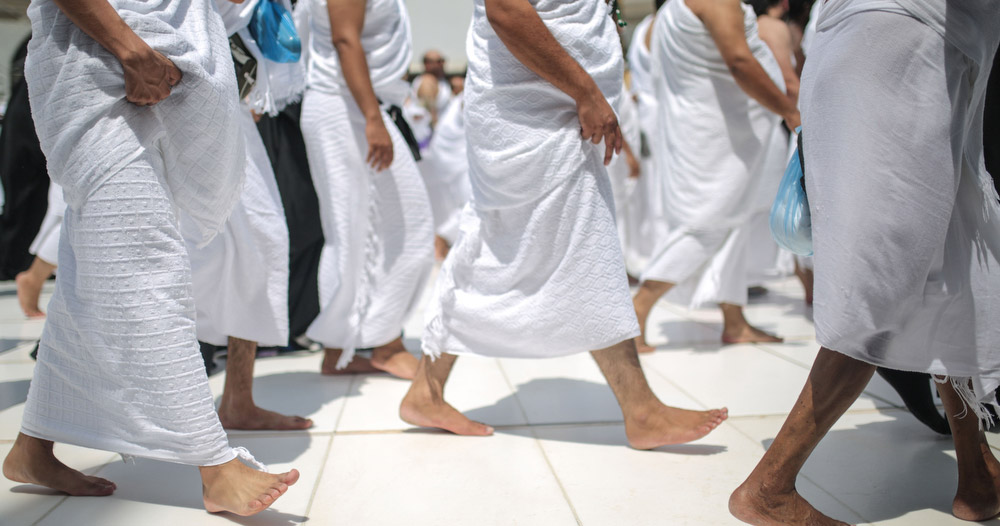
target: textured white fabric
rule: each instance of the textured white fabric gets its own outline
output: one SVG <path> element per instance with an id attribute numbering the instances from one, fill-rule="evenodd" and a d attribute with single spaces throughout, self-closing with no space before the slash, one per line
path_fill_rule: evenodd
<path id="1" fill-rule="evenodd" d="M 897 369 L 973 378 L 976 399 L 986 402 L 1000 382 L 1000 311 L 1000 282 L 997 278 L 1000 231 L 997 198 L 983 166 L 982 143 L 983 92 L 1000 35 L 1000 12 L 992 2 L 926 1 L 917 10 L 910 1 L 829 1 L 823 9 L 803 76 L 801 100 L 806 178 L 812 216 L 815 276 L 815 319 L 817 339 L 822 345 L 866 362 Z"/>
<path id="2" fill-rule="evenodd" d="M 66 209 L 55 292 L 49 306 L 37 361 L 24 412 L 22 431 L 30 436 L 135 456 L 195 465 L 216 465 L 236 458 L 218 419 L 196 336 L 189 263 L 159 154 L 149 150 L 107 178 L 81 205 Z"/>
<path id="3" fill-rule="evenodd" d="M 222 231 L 206 246 L 199 248 L 188 240 L 193 277 L 198 340 L 215 345 L 225 346 L 229 336 L 256 342 L 262 346 L 286 346 L 289 338 L 288 303 L 289 239 L 284 212 L 274 174 L 264 145 L 248 108 L 243 106 L 239 129 L 245 135 L 247 147 L 246 178 L 241 198 Z"/>
<path id="4" fill-rule="evenodd" d="M 214 0 L 226 27 L 227 34 L 232 35 L 238 33 L 250 54 L 257 60 L 256 81 L 245 101 L 253 111 L 259 114 L 275 115 L 287 105 L 300 100 L 305 87 L 305 69 L 303 60 L 289 63 L 279 63 L 265 59 L 256 41 L 247 27 L 259 2 L 273 0 L 246 0 L 239 4 L 226 0 Z M 280 0 L 280 4 L 291 13 L 292 6 L 289 0 Z M 303 47 L 308 43 L 303 40 Z"/>
<path id="5" fill-rule="evenodd" d="M 403 79 L 408 70 L 412 56 L 412 39 L 409 18 L 403 0 L 366 0 L 365 5 L 364 24 L 361 36 L 361 41 L 375 93 L 384 102 L 400 106 L 410 91 L 409 86 Z M 333 94 L 339 93 L 351 96 L 341 71 L 338 53 L 333 45 L 326 0 L 306 0 L 308 9 L 309 62 L 307 66 L 307 84 L 310 89 Z"/>
<path id="6" fill-rule="evenodd" d="M 613 158 L 607 169 L 615 205 L 615 216 L 619 239 L 626 261 L 637 259 L 635 253 L 640 251 L 643 244 L 640 231 L 642 218 L 641 213 L 641 197 L 637 189 L 637 180 L 630 177 L 630 169 L 623 152 Z M 639 119 L 637 104 L 626 91 L 625 95 L 620 98 L 620 103 L 617 109 L 620 127 L 624 140 L 633 148 L 635 155 L 639 155 L 640 136 Z"/>
<path id="7" fill-rule="evenodd" d="M 457 239 L 459 232 L 459 222 L 462 210 L 471 197 L 471 191 L 464 119 L 464 97 L 459 93 L 439 118 L 437 127 L 428 147 L 422 155 L 423 159 L 418 165 L 428 192 L 433 213 L 436 233 L 451 244 Z"/>
<path id="8" fill-rule="evenodd" d="M 33 30 L 24 72 L 31 91 L 32 115 L 52 180 L 63 187 L 67 205 L 79 208 L 105 180 L 149 148 L 159 150 L 163 156 L 168 186 L 177 205 L 190 214 L 198 228 L 199 243 L 205 243 L 220 229 L 238 198 L 244 170 L 243 140 L 235 120 L 238 108 L 232 60 L 223 24 L 211 0 L 110 0 L 111 5 L 140 38 L 174 62 L 184 76 L 168 98 L 151 107 L 139 107 L 126 101 L 121 65 L 109 52 L 75 26 L 59 9 L 55 2 L 37 1 L 28 6 Z"/>
<path id="9" fill-rule="evenodd" d="M 48 207 L 38 233 L 29 248 L 29 252 L 46 262 L 54 265 L 58 265 L 58 250 L 63 218 L 66 208 L 66 204 L 63 198 L 63 190 L 56 184 L 51 181 L 48 196 Z"/>
<path id="10" fill-rule="evenodd" d="M 442 266 L 434 297 L 428 306 L 423 350 L 433 356 L 443 353 L 472 353 L 490 356 L 541 358 L 602 349 L 639 334 L 616 232 L 610 184 L 602 164 L 604 149 L 581 139 L 574 100 L 525 67 L 507 49 L 486 20 L 483 0 L 477 0 L 468 48 L 469 68 L 465 93 L 465 115 L 473 199 L 463 212 L 460 236 Z M 533 6 L 558 42 L 589 73 L 612 103 L 620 96 L 623 74 L 623 62 L 616 27 L 604 2 L 566 2 L 559 0 L 538 0 Z"/>
<path id="11" fill-rule="evenodd" d="M 306 332 L 308 336 L 328 347 L 344 349 L 339 366 L 347 366 L 355 349 L 385 345 L 400 336 L 405 319 L 417 300 L 433 263 L 433 219 L 427 195 L 414 161 L 402 136 L 383 112 L 383 119 L 393 140 L 394 158 L 388 169 L 377 173 L 364 162 L 367 151 L 364 116 L 349 94 L 340 95 L 307 89 L 303 102 L 302 126 L 311 172 L 318 196 L 325 243 L 320 261 L 319 280 L 321 312 Z"/>
<path id="12" fill-rule="evenodd" d="M 704 24 L 683 1 L 673 1 L 660 8 L 654 23 L 652 50 L 660 130 L 653 152 L 656 171 L 663 176 L 664 217 L 669 232 L 658 245 L 642 279 L 678 283 L 670 277 L 678 274 L 669 267 L 687 256 L 672 252 L 682 250 L 685 245 L 671 242 L 688 231 L 749 234 L 744 226 L 754 213 L 769 205 L 774 195 L 769 186 L 780 180 L 780 167 L 787 153 L 787 141 L 782 136 L 779 118 L 746 94 L 737 84 Z M 694 260 L 691 265 L 705 269 L 727 269 L 714 279 L 704 279 L 697 274 L 686 277 L 695 287 L 680 283 L 667 295 L 668 299 L 694 306 L 715 302 L 743 304 L 745 300 L 737 302 L 726 291 L 746 288 L 747 272 L 743 259 L 736 264 L 723 260 L 728 257 L 743 257 L 744 251 L 721 251 L 711 256 L 702 252 L 689 254 Z M 748 6 L 742 4 L 746 39 L 754 56 L 778 87 L 784 91 L 784 84 L 778 64 L 770 50 L 757 34 L 756 16 Z"/>

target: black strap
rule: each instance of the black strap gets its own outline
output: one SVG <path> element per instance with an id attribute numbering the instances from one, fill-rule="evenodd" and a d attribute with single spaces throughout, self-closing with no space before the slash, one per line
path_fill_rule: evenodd
<path id="1" fill-rule="evenodd" d="M 391 105 L 386 110 L 388 115 L 400 132 L 403 138 L 406 142 L 412 154 L 415 161 L 420 161 L 421 159 L 419 144 L 404 116 L 401 108 L 395 105 Z"/>
<path id="2" fill-rule="evenodd" d="M 804 194 L 807 194 L 806 190 L 805 181 L 805 166 L 803 148 L 803 136 L 801 132 L 800 132 L 797 138 L 797 154 L 799 158 L 800 165 L 803 175 L 800 179 L 800 184 L 802 188 Z"/>

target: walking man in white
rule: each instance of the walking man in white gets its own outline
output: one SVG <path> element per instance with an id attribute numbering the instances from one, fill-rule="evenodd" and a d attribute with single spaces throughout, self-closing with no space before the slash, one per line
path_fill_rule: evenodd
<path id="1" fill-rule="evenodd" d="M 621 47 L 609 6 L 601 1 L 521 0 L 477 0 L 470 38 L 465 115 L 473 196 L 462 217 L 462 233 L 443 264 L 434 298 L 428 308 L 428 322 L 423 341 L 424 354 L 415 379 L 400 408 L 401 417 L 412 424 L 443 429 L 462 435 L 490 435 L 494 429 L 468 419 L 443 400 L 444 384 L 459 353 L 504 357 L 543 358 L 591 351 L 621 405 L 629 444 L 639 450 L 695 440 L 708 434 L 727 417 L 727 410 L 691 411 L 664 406 L 651 391 L 639 363 L 633 340 L 639 329 L 630 300 L 624 263 L 615 225 L 610 184 L 604 167 L 621 147 L 621 135 L 612 105 L 621 94 L 623 71 Z"/>

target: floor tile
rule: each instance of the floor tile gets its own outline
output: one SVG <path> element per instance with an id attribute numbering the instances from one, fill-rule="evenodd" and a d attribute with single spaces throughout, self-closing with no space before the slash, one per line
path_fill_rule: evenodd
<path id="1" fill-rule="evenodd" d="M 336 436 L 317 491 L 317 496 L 309 513 L 311 524 L 333 525 L 433 525 L 472 524 L 479 525 L 510 524 L 556 526 L 577 524 L 570 508 L 533 437 L 503 432 L 491 437 L 461 437 L 434 432 L 419 432 L 343 435 Z"/>
<path id="2" fill-rule="evenodd" d="M 808 369 L 778 357 L 752 345 L 729 345 L 660 351 L 643 356 L 643 363 L 667 376 L 683 391 L 706 407 L 718 407 L 727 406 L 731 416 L 753 415 L 786 414 L 794 403 L 806 380 Z M 883 400 L 864 394 L 851 409 L 869 409 L 891 405 Z"/>
<path id="3" fill-rule="evenodd" d="M 691 444 L 666 447 L 651 451 L 637 451 L 623 445 L 624 428 L 620 425 L 546 427 L 535 430 L 552 465 L 583 524 L 676 525 L 724 525 L 741 523 L 729 515 L 727 505 L 730 492 L 743 481 L 763 452 L 762 447 L 730 427 L 723 425 L 708 436 Z M 823 504 L 825 511 L 848 516 L 849 511 L 831 498 Z"/>
<path id="4" fill-rule="evenodd" d="M 496 360 L 471 356 L 459 358 L 456 362 L 445 389 L 446 400 L 471 419 L 495 426 L 523 425 L 527 423 L 508 384 L 501 373 Z M 398 414 L 400 404 L 411 383 L 384 375 L 364 375 L 357 378 L 348 399 L 337 431 L 364 431 L 408 429 L 414 427 L 400 420 Z"/>
<path id="5" fill-rule="evenodd" d="M 943 437 L 926 428 L 904 410 L 889 410 L 849 413 L 842 417 L 819 445 L 802 471 L 802 476 L 827 491 L 868 521 L 879 524 L 968 524 L 950 516 L 950 508 L 957 482 L 953 445 L 949 437 Z M 768 447 L 783 422 L 783 417 L 731 419 L 731 425 Z"/>
<path id="6" fill-rule="evenodd" d="M 204 511 L 201 497 L 199 472 L 195 467 L 140 459 L 133 465 L 117 461 L 100 470 L 99 475 L 116 482 L 118 489 L 113 496 L 97 499 L 69 499 L 63 502 L 38 525 L 53 526 L 71 524 L 98 524 L 108 526 L 135 526 L 138 516 L 144 526 L 174 526 L 180 524 L 211 524 L 284 525 L 299 524 L 307 521 L 306 512 L 319 472 L 316 466 L 321 466 L 330 442 L 330 437 L 297 434 L 283 437 L 260 437 L 240 436 L 232 440 L 232 445 L 246 447 L 275 474 L 296 466 L 301 471 L 301 479 L 272 508 L 250 518 L 240 518 L 228 514 L 212 515 Z"/>

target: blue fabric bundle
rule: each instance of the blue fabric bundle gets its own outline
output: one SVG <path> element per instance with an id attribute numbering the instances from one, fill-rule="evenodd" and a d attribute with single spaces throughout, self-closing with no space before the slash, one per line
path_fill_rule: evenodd
<path id="1" fill-rule="evenodd" d="M 249 30 L 265 58 L 278 63 L 289 63 L 298 61 L 301 55 L 301 42 L 296 30 L 291 14 L 278 2 L 274 0 L 261 0 L 255 9 L 249 24 Z"/>
<path id="2" fill-rule="evenodd" d="M 802 156 L 802 146 L 801 129 L 799 128 L 798 148 L 790 160 L 780 184 L 777 195 L 772 207 L 769 220 L 772 236 L 779 246 L 800 256 L 813 256 L 811 217 L 805 186 Z"/>

